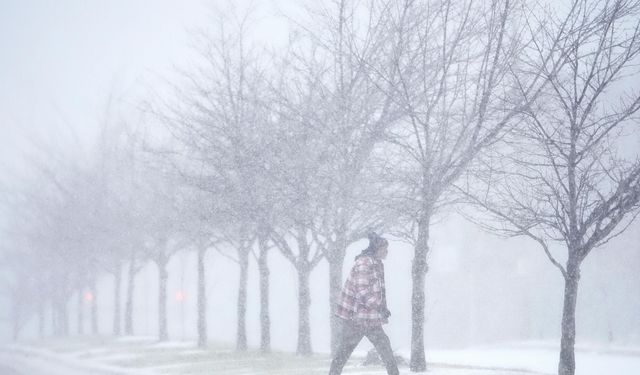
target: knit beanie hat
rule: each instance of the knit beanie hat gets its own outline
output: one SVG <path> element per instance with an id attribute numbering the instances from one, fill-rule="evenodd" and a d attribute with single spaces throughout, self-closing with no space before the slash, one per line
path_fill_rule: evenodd
<path id="1" fill-rule="evenodd" d="M 372 231 L 367 234 L 369 241 L 369 246 L 360 253 L 356 258 L 357 259 L 362 256 L 373 256 L 377 250 L 381 247 L 388 245 L 388 241 L 384 238 Z"/>

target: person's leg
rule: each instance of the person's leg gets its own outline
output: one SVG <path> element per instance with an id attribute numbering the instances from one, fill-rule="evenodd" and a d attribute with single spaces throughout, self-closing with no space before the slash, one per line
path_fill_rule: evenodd
<path id="1" fill-rule="evenodd" d="M 398 375 L 399 371 L 397 365 L 391 346 L 390 341 L 388 337 L 384 331 L 381 326 L 374 328 L 370 329 L 365 332 L 366 337 L 371 341 L 381 358 L 384 363 L 386 368 L 389 375 Z"/>
<path id="2" fill-rule="evenodd" d="M 342 332 L 339 344 L 331 364 L 329 375 L 337 375 L 341 374 L 343 368 L 353 351 L 364 336 L 363 332 L 350 322 L 344 322 L 342 325 Z"/>

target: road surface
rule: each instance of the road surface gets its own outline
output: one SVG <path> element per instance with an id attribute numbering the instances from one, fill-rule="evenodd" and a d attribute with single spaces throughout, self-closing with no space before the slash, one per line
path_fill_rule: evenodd
<path id="1" fill-rule="evenodd" d="M 74 368 L 59 362 L 49 360 L 39 357 L 27 356 L 22 354 L 14 353 L 7 351 L 0 351 L 0 374 L 3 375 L 92 375 L 96 373 L 85 370 Z"/>

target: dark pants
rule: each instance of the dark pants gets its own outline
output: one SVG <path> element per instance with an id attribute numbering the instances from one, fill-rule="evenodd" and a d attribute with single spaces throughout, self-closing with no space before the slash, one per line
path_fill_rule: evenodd
<path id="1" fill-rule="evenodd" d="M 365 335 L 374 346 L 381 358 L 385 364 L 388 375 L 398 375 L 399 372 L 388 337 L 380 325 L 374 328 L 368 328 L 356 325 L 348 321 L 344 321 L 342 325 L 342 336 L 331 365 L 329 375 L 337 375 L 341 374 L 343 368 L 353 351 Z"/>

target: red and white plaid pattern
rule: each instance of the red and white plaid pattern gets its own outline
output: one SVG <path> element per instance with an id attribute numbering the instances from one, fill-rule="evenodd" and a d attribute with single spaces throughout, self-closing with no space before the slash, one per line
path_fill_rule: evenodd
<path id="1" fill-rule="evenodd" d="M 375 326 L 387 323 L 388 321 L 379 310 L 386 306 L 384 287 L 385 289 L 384 272 L 384 267 L 381 260 L 370 256 L 360 256 L 356 261 L 346 281 L 339 300 L 336 307 L 336 315 L 343 319 L 352 321 L 356 324 L 367 326 Z"/>

